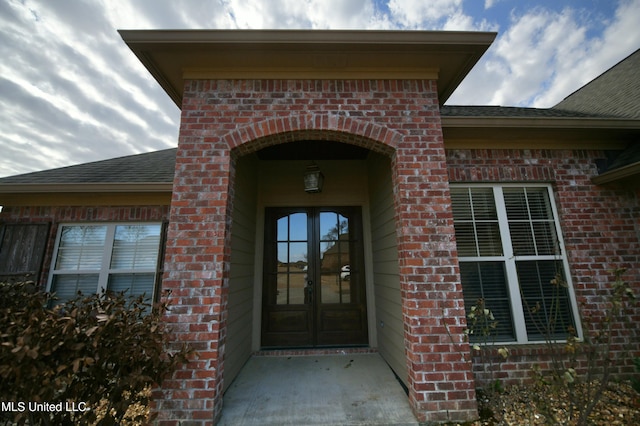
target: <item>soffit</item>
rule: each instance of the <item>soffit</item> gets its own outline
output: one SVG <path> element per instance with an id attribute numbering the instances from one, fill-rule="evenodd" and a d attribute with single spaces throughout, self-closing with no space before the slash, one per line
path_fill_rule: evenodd
<path id="1" fill-rule="evenodd" d="M 640 139 L 640 120 L 578 117 L 574 118 L 516 117 L 466 117 L 442 116 L 443 139 L 447 148 L 483 148 L 490 147 L 513 148 L 580 149 L 593 149 L 622 150 L 630 143 Z"/>
<path id="2" fill-rule="evenodd" d="M 181 107 L 185 79 L 236 79 L 240 78 L 263 79 L 437 79 L 439 102 L 443 104 L 492 43 L 497 34 L 485 32 L 315 30 L 119 30 L 122 38 L 177 105 Z"/>

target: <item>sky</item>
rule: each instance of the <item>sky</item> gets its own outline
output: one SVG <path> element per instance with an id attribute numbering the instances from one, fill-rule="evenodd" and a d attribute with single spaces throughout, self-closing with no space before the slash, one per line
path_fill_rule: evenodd
<path id="1" fill-rule="evenodd" d="M 493 105 L 549 108 L 636 50 L 640 47 L 640 0 L 129 0 L 0 0 L 0 177 L 169 148 L 177 146 L 180 111 L 123 42 L 117 29 L 374 29 L 488 31 L 497 32 L 496 40 L 448 101 L 447 105 Z"/>

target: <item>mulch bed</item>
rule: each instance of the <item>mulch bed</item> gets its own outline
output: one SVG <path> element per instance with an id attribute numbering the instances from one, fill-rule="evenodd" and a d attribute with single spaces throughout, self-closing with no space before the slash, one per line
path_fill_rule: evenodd
<path id="1" fill-rule="evenodd" d="M 479 421 L 469 423 L 468 426 L 505 425 L 576 425 L 577 412 L 576 407 L 571 407 L 569 395 L 552 391 L 548 386 L 539 385 L 529 386 L 512 386 L 500 391 L 484 392 L 478 391 L 478 400 L 480 417 Z M 630 384 L 625 382 L 619 383 L 611 382 L 603 394 L 601 399 L 589 417 L 589 424 L 598 426 L 635 425 L 640 425 L 640 395 Z"/>

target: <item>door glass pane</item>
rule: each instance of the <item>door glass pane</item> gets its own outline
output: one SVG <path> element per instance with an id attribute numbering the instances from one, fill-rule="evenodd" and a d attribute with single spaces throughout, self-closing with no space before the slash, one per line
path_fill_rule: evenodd
<path id="1" fill-rule="evenodd" d="M 277 283 L 277 287 L 276 304 L 302 304 L 306 303 L 305 296 L 306 296 L 305 289 L 307 278 L 307 270 L 306 265 L 282 264 L 278 264 Z"/>
<path id="2" fill-rule="evenodd" d="M 321 303 L 351 303 L 351 288 L 350 284 L 351 274 L 351 264 L 350 260 L 351 244 L 349 233 L 349 219 L 336 212 L 321 212 L 320 217 L 320 233 L 321 237 L 320 244 Z"/>
<path id="3" fill-rule="evenodd" d="M 351 303 L 350 273 L 347 268 L 344 272 L 337 273 L 335 272 L 322 272 L 321 277 L 322 303 Z"/>
<path id="4" fill-rule="evenodd" d="M 286 242 L 282 243 L 277 243 L 277 253 L 278 271 L 280 271 L 281 266 L 287 266 L 289 257 L 289 244 Z"/>
<path id="5" fill-rule="evenodd" d="M 275 301 L 278 305 L 301 304 L 307 303 L 306 299 L 307 293 L 305 289 L 307 280 L 308 249 L 307 234 L 307 213 L 292 213 L 277 220 L 277 238 L 276 293 Z"/>
<path id="6" fill-rule="evenodd" d="M 307 241 L 307 214 L 303 213 L 296 213 L 289 216 L 290 237 L 289 238 L 290 240 L 299 241 Z"/>
<path id="7" fill-rule="evenodd" d="M 276 304 L 282 305 L 305 304 L 305 289 L 304 291 L 305 282 L 303 274 L 291 274 L 286 272 L 277 274 L 277 291 Z"/>
<path id="8" fill-rule="evenodd" d="M 334 241 L 340 239 L 348 239 L 349 231 L 349 222 L 348 218 L 335 212 L 320 212 L 320 235 L 322 240 L 327 241 Z"/>
<path id="9" fill-rule="evenodd" d="M 289 236 L 289 216 L 285 216 L 277 220 L 277 237 L 276 237 L 278 241 L 287 241 Z"/>

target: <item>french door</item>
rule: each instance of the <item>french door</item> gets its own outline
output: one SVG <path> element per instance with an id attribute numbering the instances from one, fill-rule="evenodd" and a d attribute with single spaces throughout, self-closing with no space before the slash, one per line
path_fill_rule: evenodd
<path id="1" fill-rule="evenodd" d="M 263 290 L 262 347 L 311 347 L 364 345 L 368 344 L 361 214 L 360 207 L 306 207 L 302 208 L 266 208 Z"/>

